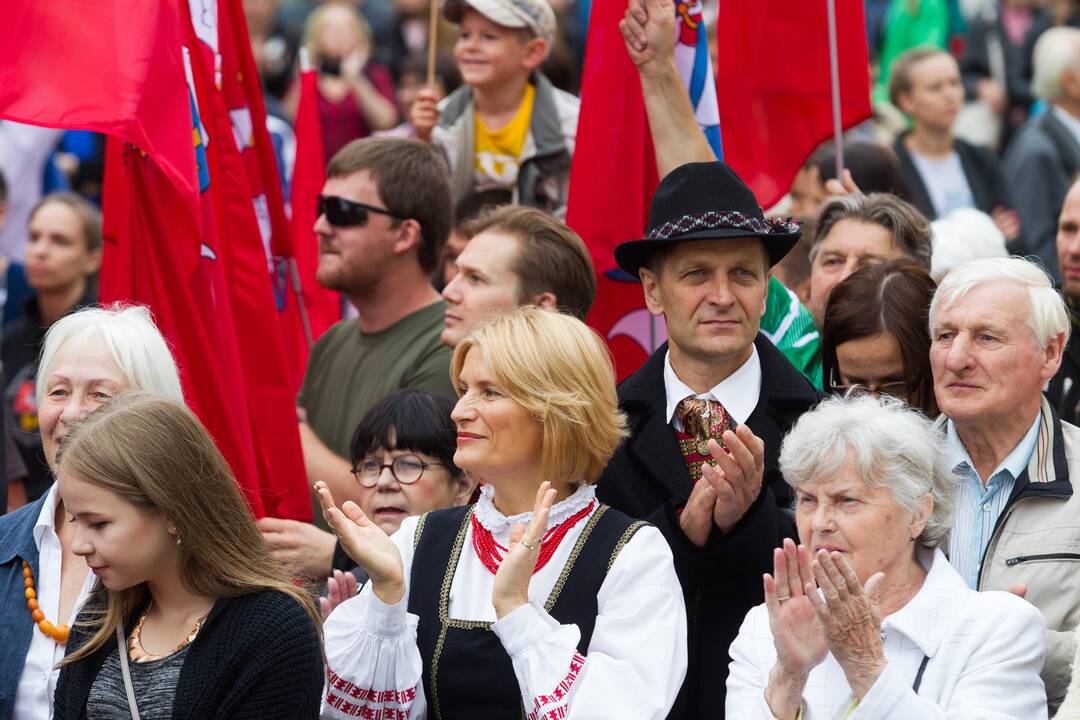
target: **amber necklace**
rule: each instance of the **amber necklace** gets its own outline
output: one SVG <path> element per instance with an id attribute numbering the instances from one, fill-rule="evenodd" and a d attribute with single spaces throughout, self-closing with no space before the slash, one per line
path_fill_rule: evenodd
<path id="1" fill-rule="evenodd" d="M 65 644 L 69 635 L 69 626 L 65 624 L 54 624 L 45 618 L 44 612 L 40 609 L 36 594 L 35 585 L 32 568 L 27 561 L 22 560 L 22 569 L 24 580 L 25 595 L 28 609 L 30 610 L 32 619 L 42 633 L 54 640 L 58 644 Z"/>
<path id="2" fill-rule="evenodd" d="M 177 645 L 165 653 L 158 655 L 153 655 L 145 651 L 141 644 L 141 633 L 144 623 L 152 608 L 152 600 L 141 616 L 128 641 L 129 657 L 135 662 L 148 662 L 162 659 L 182 650 L 194 640 L 201 628 L 209 613 L 205 614 L 198 619 L 189 634 Z"/>

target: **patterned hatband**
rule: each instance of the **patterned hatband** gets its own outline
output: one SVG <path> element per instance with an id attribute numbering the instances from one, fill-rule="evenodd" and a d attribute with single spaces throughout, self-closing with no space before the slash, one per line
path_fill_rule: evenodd
<path id="1" fill-rule="evenodd" d="M 760 234 L 791 234 L 799 231 L 798 225 L 792 218 L 781 218 L 773 220 L 764 220 L 735 211 L 709 212 L 688 214 L 674 220 L 669 221 L 660 226 L 649 231 L 645 238 L 649 240 L 666 240 L 673 237 L 702 230 L 720 230 L 724 229 L 745 230 Z"/>

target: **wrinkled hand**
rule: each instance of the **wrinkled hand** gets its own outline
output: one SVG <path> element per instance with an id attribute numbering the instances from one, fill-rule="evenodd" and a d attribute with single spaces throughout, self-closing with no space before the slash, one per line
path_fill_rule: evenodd
<path id="1" fill-rule="evenodd" d="M 434 88 L 427 87 L 420 90 L 409 110 L 410 120 L 416 132 L 417 138 L 425 142 L 431 142 L 433 131 L 439 120 L 440 114 L 437 106 L 439 99 L 438 93 Z"/>
<path id="2" fill-rule="evenodd" d="M 356 576 L 351 572 L 345 572 L 335 569 L 327 579 L 327 586 L 328 592 L 327 597 L 319 597 L 319 603 L 320 613 L 323 621 L 344 601 L 353 597 L 357 594 L 358 584 Z"/>
<path id="3" fill-rule="evenodd" d="M 322 578 L 330 572 L 335 544 L 334 536 L 308 523 L 293 520 L 265 517 L 257 520 L 257 525 L 274 557 L 308 578 Z"/>
<path id="4" fill-rule="evenodd" d="M 1003 234 L 1006 242 L 1012 242 L 1020 234 L 1021 228 L 1021 224 L 1019 215 L 1016 211 L 1000 206 L 993 208 L 991 213 L 991 217 L 997 227 Z"/>
<path id="5" fill-rule="evenodd" d="M 680 528 L 686 537 L 698 547 L 705 547 L 713 526 L 713 515 L 717 497 L 716 492 L 710 483 L 704 481 L 700 481 L 694 484 L 689 498 L 679 517 Z"/>
<path id="6" fill-rule="evenodd" d="M 822 626 L 806 589 L 814 584 L 809 550 L 803 545 L 796 546 L 792 539 L 785 539 L 782 548 L 774 549 L 774 573 L 763 575 L 765 602 L 769 615 L 770 625 L 777 654 L 777 661 L 783 671 L 795 677 L 804 677 L 827 657 L 828 647 Z"/>
<path id="7" fill-rule="evenodd" d="M 639 69 L 643 69 L 651 63 L 658 61 L 673 59 L 676 34 L 675 8 L 673 0 L 629 0 L 628 8 L 619 24 L 619 28 L 624 40 L 630 58 Z"/>
<path id="8" fill-rule="evenodd" d="M 764 466 L 764 442 L 745 425 L 741 425 L 734 431 L 724 431 L 723 438 L 728 452 L 715 440 L 708 440 L 708 447 L 715 464 L 705 463 L 702 467 L 702 478 L 711 485 L 716 494 L 713 513 L 713 521 L 722 532 L 727 533 L 737 524 L 758 497 L 762 489 Z"/>
<path id="9" fill-rule="evenodd" d="M 324 516 L 350 558 L 366 570 L 371 580 L 374 592 L 385 604 L 394 605 L 404 597 L 404 571 L 400 554 L 388 535 L 367 517 L 356 503 L 347 500 L 340 510 L 335 506 L 333 497 L 325 482 L 316 482 L 315 487 Z"/>
<path id="10" fill-rule="evenodd" d="M 879 595 L 884 573 L 876 573 L 868 579 L 864 589 L 853 570 L 840 553 L 820 550 L 812 562 L 812 571 L 821 593 L 814 592 L 809 582 L 805 588 L 824 630 L 829 649 L 842 668 L 856 698 L 863 699 L 885 667 L 886 662 L 883 649 L 879 605 Z"/>
<path id="11" fill-rule="evenodd" d="M 510 531 L 509 548 L 496 573 L 492 594 L 492 602 L 499 620 L 528 602 L 528 591 L 539 553 L 540 542 L 546 532 L 548 517 L 557 492 L 545 481 L 538 487 L 532 517 L 527 529 L 519 522 Z M 526 547 L 526 542 L 533 547 Z"/>

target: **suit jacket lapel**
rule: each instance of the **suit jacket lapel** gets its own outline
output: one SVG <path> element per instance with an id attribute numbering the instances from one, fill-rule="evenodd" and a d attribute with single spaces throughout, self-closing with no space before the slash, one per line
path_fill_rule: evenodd
<path id="1" fill-rule="evenodd" d="M 647 468 L 654 478 L 666 488 L 672 497 L 684 501 L 689 497 L 692 485 L 686 463 L 679 448 L 674 429 L 666 422 L 665 413 L 666 402 L 661 398 L 660 402 L 653 405 L 639 431 L 634 435 L 629 449 L 633 456 Z"/>

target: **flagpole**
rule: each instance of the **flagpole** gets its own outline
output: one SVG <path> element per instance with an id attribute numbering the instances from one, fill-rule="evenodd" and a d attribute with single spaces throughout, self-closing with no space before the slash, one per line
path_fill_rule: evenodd
<path id="1" fill-rule="evenodd" d="M 426 84 L 429 88 L 435 85 L 435 67 L 437 36 L 438 18 L 438 0 L 430 0 L 430 7 L 428 37 L 427 75 Z"/>
<path id="2" fill-rule="evenodd" d="M 844 163 L 840 95 L 840 90 L 838 60 L 838 45 L 835 0 L 826 0 L 827 6 L 830 71 L 832 107 L 835 150 L 836 176 L 838 181 L 843 182 Z"/>
<path id="3" fill-rule="evenodd" d="M 307 347 L 309 351 L 313 348 L 314 340 L 303 292 L 302 283 L 295 256 L 286 258 L 291 283 L 296 296 L 296 300 Z M 308 48 L 300 47 L 299 52 L 299 63 L 301 76 L 312 69 Z"/>

